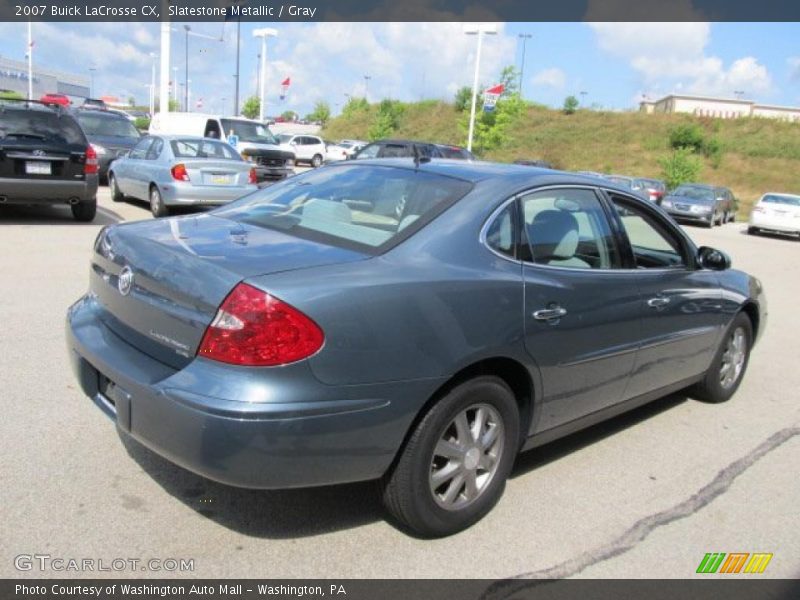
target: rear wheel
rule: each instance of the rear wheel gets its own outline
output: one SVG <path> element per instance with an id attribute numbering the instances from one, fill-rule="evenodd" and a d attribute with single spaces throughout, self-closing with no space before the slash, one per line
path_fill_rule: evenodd
<path id="1" fill-rule="evenodd" d="M 322 156 L 318 154 L 317 154 L 312 157 L 311 163 L 312 167 L 317 168 L 322 164 L 323 160 Z"/>
<path id="2" fill-rule="evenodd" d="M 751 235 L 755 235 L 760 233 L 760 229 L 757 227 L 749 226 L 747 229 L 747 233 Z"/>
<path id="3" fill-rule="evenodd" d="M 740 312 L 734 319 L 725 334 L 715 357 L 703 380 L 696 385 L 693 391 L 697 397 L 708 402 L 717 403 L 727 401 L 738 389 L 747 367 L 752 341 L 752 324 L 747 314 Z"/>
<path id="4" fill-rule="evenodd" d="M 124 196 L 119 189 L 117 183 L 116 177 L 113 173 L 109 173 L 108 179 L 108 183 L 112 200 L 115 202 L 121 202 L 124 200 Z"/>
<path id="5" fill-rule="evenodd" d="M 441 398 L 425 415 L 413 431 L 396 465 L 385 481 L 383 493 L 384 503 L 391 514 L 406 527 L 420 535 L 428 537 L 445 536 L 465 529 L 486 515 L 500 498 L 518 450 L 519 430 L 519 413 L 513 393 L 500 378 L 483 376 L 458 385 Z"/>
<path id="6" fill-rule="evenodd" d="M 164 204 L 162 196 L 157 186 L 155 185 L 151 185 L 150 192 L 150 206 L 153 216 L 157 218 L 166 216 L 170 213 L 168 207 Z"/>
<path id="7" fill-rule="evenodd" d="M 76 204 L 71 204 L 71 210 L 74 220 L 81 222 L 91 222 L 95 218 L 97 209 L 97 202 L 95 197 L 90 200 L 82 201 Z"/>

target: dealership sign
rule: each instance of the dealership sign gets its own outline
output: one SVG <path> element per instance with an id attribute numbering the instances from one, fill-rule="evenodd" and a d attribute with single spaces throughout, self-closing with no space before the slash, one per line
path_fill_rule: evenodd
<path id="1" fill-rule="evenodd" d="M 484 100 L 483 107 L 484 112 L 492 112 L 495 108 L 497 101 L 504 90 L 504 84 L 498 84 L 484 91 L 483 96 Z"/>

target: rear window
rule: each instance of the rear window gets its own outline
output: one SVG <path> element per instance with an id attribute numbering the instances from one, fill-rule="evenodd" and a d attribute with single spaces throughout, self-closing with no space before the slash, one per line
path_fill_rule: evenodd
<path id="1" fill-rule="evenodd" d="M 69 115 L 43 110 L 26 110 L 4 109 L 0 106 L 0 139 L 38 139 L 44 141 L 54 141 L 60 143 L 85 146 L 87 142 L 77 123 Z"/>
<path id="2" fill-rule="evenodd" d="M 467 151 L 457 147 L 439 146 L 438 148 L 440 152 L 444 158 L 461 159 L 466 159 L 470 157 Z"/>
<path id="3" fill-rule="evenodd" d="M 312 171 L 286 180 L 215 211 L 222 217 L 280 231 L 332 245 L 374 253 L 383 252 L 411 235 L 462 197 L 473 187 L 470 183 L 454 178 L 419 171 L 380 166 L 358 166 L 353 165 Z"/>
<path id="4" fill-rule="evenodd" d="M 113 137 L 136 138 L 140 137 L 139 133 L 130 121 L 125 117 L 85 112 L 81 112 L 77 116 L 78 121 L 85 132 L 88 136 L 104 136 Z"/>
<path id="5" fill-rule="evenodd" d="M 786 195 L 770 194 L 764 196 L 762 200 L 763 203 L 772 203 L 789 205 L 793 206 L 800 207 L 800 196 Z"/>
<path id="6" fill-rule="evenodd" d="M 177 158 L 208 158 L 228 160 L 242 160 L 238 153 L 229 145 L 218 141 L 190 139 L 177 139 L 170 142 L 173 154 Z"/>

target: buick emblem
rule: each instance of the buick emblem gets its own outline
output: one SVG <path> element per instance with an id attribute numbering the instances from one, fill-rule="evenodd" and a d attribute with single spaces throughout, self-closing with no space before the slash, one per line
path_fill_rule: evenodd
<path id="1" fill-rule="evenodd" d="M 129 266 L 125 266 L 121 271 L 118 278 L 118 290 L 123 296 L 127 296 L 130 292 L 133 286 L 134 274 Z"/>
<path id="2" fill-rule="evenodd" d="M 44 156 L 45 154 L 45 152 L 43 150 L 39 149 L 35 149 L 32 151 L 32 155 L 37 156 Z"/>

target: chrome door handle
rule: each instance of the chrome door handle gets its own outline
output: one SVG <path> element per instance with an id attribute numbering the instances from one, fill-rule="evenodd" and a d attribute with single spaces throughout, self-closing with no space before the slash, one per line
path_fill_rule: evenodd
<path id="1" fill-rule="evenodd" d="M 659 308 L 669 304 L 671 298 L 665 297 L 659 297 L 661 296 L 652 298 L 647 301 L 648 306 L 655 308 Z"/>
<path id="2" fill-rule="evenodd" d="M 547 321 L 556 320 L 561 318 L 567 314 L 567 310 L 560 307 L 555 307 L 557 308 L 541 309 L 536 311 L 532 313 L 533 317 L 538 320 Z"/>

